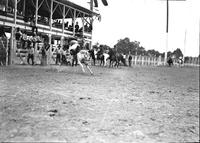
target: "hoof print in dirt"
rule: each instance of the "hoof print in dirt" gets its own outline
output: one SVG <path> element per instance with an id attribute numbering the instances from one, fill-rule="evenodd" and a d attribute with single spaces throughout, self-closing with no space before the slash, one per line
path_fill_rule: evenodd
<path id="1" fill-rule="evenodd" d="M 56 115 L 54 113 L 50 113 L 49 116 L 52 117 Z"/>
<path id="2" fill-rule="evenodd" d="M 63 104 L 67 104 L 64 100 L 62 103 Z"/>
<path id="3" fill-rule="evenodd" d="M 130 99 L 131 102 L 136 101 L 134 99 Z"/>
<path id="4" fill-rule="evenodd" d="M 155 121 L 157 119 L 153 118 L 150 118 L 150 120 Z"/>
<path id="5" fill-rule="evenodd" d="M 83 97 L 78 98 L 81 100 L 87 99 L 85 100 L 90 100 L 92 98 L 88 97 L 83 98 L 85 97 Z"/>
<path id="6" fill-rule="evenodd" d="M 82 124 L 86 125 L 89 124 L 87 121 L 83 121 Z"/>
<path id="7" fill-rule="evenodd" d="M 149 91 L 150 94 L 159 94 L 159 92 L 157 91 Z"/>
<path id="8" fill-rule="evenodd" d="M 57 112 L 58 114 L 58 110 L 56 109 L 52 109 L 48 111 L 50 117 L 52 117 L 56 115 Z"/>

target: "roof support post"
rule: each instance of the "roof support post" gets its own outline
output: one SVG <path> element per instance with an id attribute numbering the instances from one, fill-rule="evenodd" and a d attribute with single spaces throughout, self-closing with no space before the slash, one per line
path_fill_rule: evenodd
<path id="1" fill-rule="evenodd" d="M 49 23 L 50 25 L 50 31 L 52 31 L 52 22 L 53 10 L 53 4 L 54 0 L 51 0 L 51 4 L 50 17 Z"/>
<path id="2" fill-rule="evenodd" d="M 65 17 L 65 5 L 63 5 L 63 13 L 62 26 L 62 31 L 64 35 L 65 23 L 64 21 Z"/>
<path id="3" fill-rule="evenodd" d="M 82 23 L 83 26 L 82 27 L 83 39 L 84 37 L 84 30 L 85 32 L 84 24 L 84 20 L 85 14 L 83 14 Z"/>
<path id="4" fill-rule="evenodd" d="M 15 48 L 16 47 L 15 40 L 15 30 L 16 26 L 17 12 L 17 0 L 13 1 L 15 2 L 14 13 L 14 22 L 13 20 L 14 24 L 14 28 L 12 25 L 11 30 L 11 36 L 10 41 L 11 43 L 11 47 L 9 51 L 10 54 L 9 59 L 9 65 L 13 64 L 14 61 L 13 61 L 15 53 L 14 55 L 14 51 L 16 51 Z"/>
<path id="5" fill-rule="evenodd" d="M 26 0 L 24 0 L 23 3 L 23 16 L 25 16 L 25 10 Z"/>
<path id="6" fill-rule="evenodd" d="M 8 10 L 8 0 L 6 2 L 6 6 L 5 9 L 7 13 Z"/>
<path id="7" fill-rule="evenodd" d="M 48 34 L 49 41 L 48 42 L 50 43 L 48 43 L 50 46 L 49 50 L 47 52 L 47 65 L 50 65 L 51 63 L 52 47 L 52 43 L 51 45 L 52 39 L 52 35 L 50 34 Z"/>
<path id="8" fill-rule="evenodd" d="M 169 25 L 169 1 L 187 1 L 185 0 L 166 0 L 166 11 L 167 9 L 166 16 L 166 47 L 165 52 L 164 63 L 166 66 L 167 62 L 167 58 L 168 44 L 168 39 Z"/>
<path id="9" fill-rule="evenodd" d="M 167 14 L 166 19 L 167 17 L 166 22 L 166 44 L 165 55 L 164 62 L 166 66 L 167 62 L 167 58 L 168 46 L 168 30 L 169 16 L 169 1 L 167 0 L 166 2 L 168 3 L 166 4 L 167 10 Z"/>
<path id="10" fill-rule="evenodd" d="M 35 18 L 35 25 L 37 28 L 38 15 L 38 0 L 36 0 L 36 5 Z"/>
<path id="11" fill-rule="evenodd" d="M 74 8 L 74 13 L 72 22 L 73 24 L 73 36 L 75 36 L 75 26 L 76 14 L 76 10 Z"/>
<path id="12" fill-rule="evenodd" d="M 49 36 L 49 44 L 50 46 L 49 51 L 48 55 L 49 53 L 48 61 L 48 65 L 52 64 L 51 63 L 52 47 L 52 43 L 51 45 L 52 41 L 52 34 L 51 33 L 47 36 Z M 51 5 L 50 10 L 50 19 L 49 20 L 50 32 L 52 32 L 52 23 L 53 9 L 53 4 L 54 0 L 51 0 L 51 4 L 50 7 Z"/>
<path id="13" fill-rule="evenodd" d="M 17 0 L 15 0 L 14 15 L 14 27 L 16 27 L 16 23 L 17 15 Z"/>
<path id="14" fill-rule="evenodd" d="M 93 0 L 90 0 L 90 10 L 93 11 Z"/>
<path id="15" fill-rule="evenodd" d="M 63 50 L 64 42 L 64 36 L 61 36 L 60 41 L 60 45 Z"/>
<path id="16" fill-rule="evenodd" d="M 14 62 L 12 62 L 13 58 L 13 53 L 14 49 L 13 51 L 14 43 L 14 27 L 11 27 L 11 33 L 10 44 L 10 48 L 8 52 L 9 53 L 8 56 L 9 54 L 8 61 L 8 65 L 10 65 Z"/>
<path id="17" fill-rule="evenodd" d="M 92 18 L 90 23 L 93 30 L 93 0 L 90 0 L 90 9 L 92 12 Z M 91 31 L 91 38 L 90 45 L 90 49 L 92 49 L 92 29 Z"/>

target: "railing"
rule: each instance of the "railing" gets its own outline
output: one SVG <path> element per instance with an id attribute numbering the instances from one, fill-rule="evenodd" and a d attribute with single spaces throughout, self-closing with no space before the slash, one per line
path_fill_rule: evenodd
<path id="1" fill-rule="evenodd" d="M 160 57 L 155 57 L 141 56 L 132 56 L 131 65 L 136 65 L 147 66 L 151 66 L 149 65 L 154 66 L 160 66 L 164 65 L 164 58 Z M 129 64 L 128 58 L 126 58 L 126 63 Z"/>
<path id="2" fill-rule="evenodd" d="M 133 54 L 132 58 L 131 65 L 149 66 L 161 66 L 165 65 L 164 58 L 160 57 L 156 57 L 142 56 L 134 56 Z M 186 60 L 185 60 L 184 64 L 181 65 L 183 66 L 198 67 L 200 66 L 199 58 L 197 57 L 190 57 Z M 179 65 L 178 60 L 174 60 L 174 66 L 180 66 L 180 63 Z M 126 58 L 126 63 L 129 64 L 128 58 Z"/>
<path id="3" fill-rule="evenodd" d="M 184 65 L 187 66 L 199 67 L 200 65 L 199 57 L 189 57 L 187 61 L 186 59 Z"/>
<path id="4" fill-rule="evenodd" d="M 49 23 L 45 23 L 40 21 L 38 21 L 38 26 L 37 24 L 38 30 L 39 32 L 46 33 L 50 33 L 56 35 L 63 36 L 62 27 L 60 26 L 52 26 L 52 32 L 50 32 L 50 27 Z M 15 26 L 14 23 L 13 17 L 14 18 L 13 14 L 9 13 L 5 13 L 7 14 L 5 15 L 0 12 L 0 25 L 13 26 Z M 31 23 L 29 22 L 25 22 L 23 18 L 23 16 L 19 16 L 18 14 L 17 19 L 17 27 L 19 27 L 21 29 L 31 30 Z M 65 28 L 64 30 L 64 34 L 71 35 L 73 35 L 73 31 L 68 30 L 70 29 Z M 91 33 L 85 32 L 83 33 L 81 34 L 83 34 L 85 38 L 91 37 L 92 36 Z M 75 33 L 78 34 L 80 33 Z"/>

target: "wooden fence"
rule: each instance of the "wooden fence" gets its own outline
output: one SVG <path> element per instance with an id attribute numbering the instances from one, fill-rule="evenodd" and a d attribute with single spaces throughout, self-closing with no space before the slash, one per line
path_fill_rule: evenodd
<path id="1" fill-rule="evenodd" d="M 199 67 L 200 65 L 199 57 L 189 57 L 187 61 L 186 59 L 184 65 L 186 66 L 190 66 Z"/>
<path id="2" fill-rule="evenodd" d="M 160 57 L 155 57 L 141 56 L 134 56 L 133 54 L 132 58 L 131 65 L 135 65 L 148 66 L 161 66 L 165 64 L 164 62 L 164 58 Z M 126 58 L 126 63 L 129 64 L 128 58 Z"/>
<path id="3" fill-rule="evenodd" d="M 165 65 L 164 58 L 160 57 L 156 57 L 142 56 L 134 56 L 133 54 L 132 58 L 133 56 L 131 63 L 131 65 L 149 66 L 161 66 Z M 185 66 L 198 67 L 200 66 L 199 59 L 198 57 L 189 57 L 189 58 L 185 60 L 184 64 L 181 66 Z M 174 64 L 175 66 L 179 66 L 178 61 L 179 60 L 174 60 Z M 128 65 L 128 58 L 126 58 L 126 62 Z"/>

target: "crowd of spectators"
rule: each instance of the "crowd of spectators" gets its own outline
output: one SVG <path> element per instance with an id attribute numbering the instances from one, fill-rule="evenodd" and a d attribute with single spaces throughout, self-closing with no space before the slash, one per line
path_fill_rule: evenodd
<path id="1" fill-rule="evenodd" d="M 83 27 L 80 27 L 78 22 L 76 22 L 75 27 L 73 21 L 71 25 L 70 23 L 70 26 L 68 21 L 64 23 L 64 29 L 66 30 L 73 31 L 73 28 L 75 28 L 75 32 L 78 33 L 82 33 L 83 31 Z M 53 26 L 58 28 L 62 28 L 62 22 L 61 21 L 63 20 L 54 20 L 53 25 Z M 91 24 L 85 24 L 84 27 L 84 32 L 91 32 L 92 31 L 92 27 Z"/>

